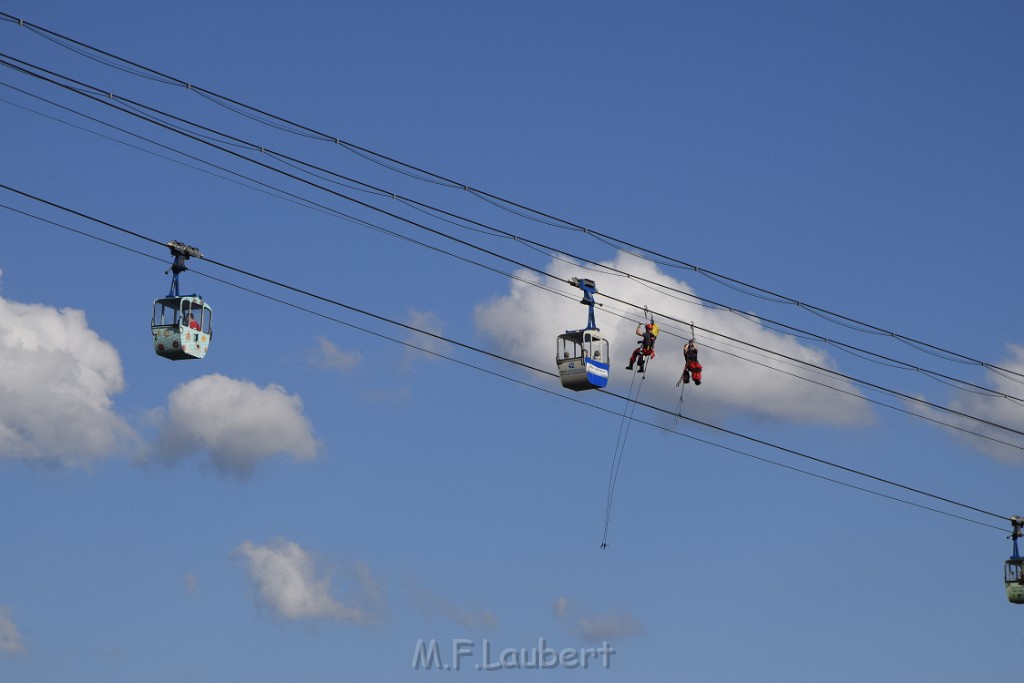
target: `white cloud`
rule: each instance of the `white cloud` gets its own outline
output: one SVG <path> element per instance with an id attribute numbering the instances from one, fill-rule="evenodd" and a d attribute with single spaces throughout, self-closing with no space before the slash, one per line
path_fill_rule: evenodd
<path id="1" fill-rule="evenodd" d="M 177 387 L 168 397 L 168 407 L 158 447 L 165 459 L 173 460 L 199 450 L 205 450 L 218 470 L 244 477 L 250 475 L 258 463 L 279 454 L 286 454 L 297 460 L 306 461 L 316 458 L 318 448 L 309 421 L 303 416 L 301 399 L 296 395 L 289 395 L 282 387 L 272 384 L 262 388 L 251 382 L 233 379 L 212 373 Z"/>
<path id="2" fill-rule="evenodd" d="M 330 368 L 342 371 L 348 370 L 360 363 L 362 360 L 362 354 L 358 352 L 348 352 L 341 349 L 325 338 L 318 336 L 316 340 L 318 344 L 318 348 L 312 355 L 314 363 Z"/>
<path id="3" fill-rule="evenodd" d="M 582 293 L 565 282 L 572 276 L 594 278 L 600 292 L 659 311 L 672 317 L 824 367 L 835 367 L 826 352 L 801 345 L 796 339 L 771 331 L 755 322 L 725 311 L 703 308 L 677 293 L 670 294 L 641 282 L 555 260 L 544 269 L 561 279 L 551 279 L 522 271 L 518 277 L 571 294 L 568 300 L 519 280 L 512 280 L 510 294 L 476 306 L 476 325 L 502 353 L 553 372 L 556 335 L 586 326 L 587 308 L 578 303 Z M 735 343 L 698 332 L 697 338 L 704 374 L 702 386 L 684 385 L 684 414 L 704 416 L 738 411 L 794 421 L 844 425 L 863 424 L 871 415 L 861 400 L 772 370 L 778 369 L 797 374 L 809 373 L 773 356 L 756 356 L 757 351 L 727 346 Z M 662 329 L 645 382 L 643 401 L 675 410 L 680 391 L 676 386 L 683 369 L 682 348 L 690 328 L 665 320 L 656 320 Z M 635 310 L 627 310 L 631 320 L 612 314 L 625 307 L 598 296 L 597 324 L 610 343 L 612 361 L 610 388 L 625 394 L 633 375 L 624 368 L 639 339 L 634 332 L 640 317 Z M 674 289 L 694 293 L 687 284 L 660 272 L 655 264 L 620 252 L 610 266 Z M 839 378 L 811 374 L 813 380 L 856 394 L 856 388 Z M 725 352 L 752 357 L 762 365 L 741 361 Z"/>
<path id="4" fill-rule="evenodd" d="M 338 568 L 329 568 L 318 573 L 313 556 L 297 544 L 284 538 L 278 538 L 266 545 L 255 545 L 247 540 L 236 551 L 247 560 L 250 579 L 257 591 L 260 602 L 268 606 L 279 616 L 288 620 L 326 620 L 349 621 L 361 624 L 370 624 L 379 620 L 383 598 L 379 584 L 365 565 L 357 565 L 348 572 L 353 587 L 346 605 L 332 596 L 331 575 L 338 573 Z"/>
<path id="5" fill-rule="evenodd" d="M 114 410 L 112 396 L 123 390 L 124 382 L 120 358 L 114 347 L 89 328 L 84 312 L 70 308 L 58 309 L 38 304 L 24 304 L 0 298 L 0 457 L 60 465 L 84 465 L 138 446 L 138 436 Z"/>
<path id="6" fill-rule="evenodd" d="M 997 459 L 1007 463 L 1024 464 L 1024 451 L 999 443 L 991 439 L 1024 445 L 1024 439 L 1006 430 L 969 419 L 932 409 L 927 411 L 928 416 L 991 438 L 987 439 L 973 436 L 958 430 L 953 432 L 959 438 Z M 1024 431 L 1024 410 L 1020 402 L 998 396 L 970 393 L 948 403 L 951 409 L 1020 431 Z M 1008 396 L 1024 397 L 1024 390 L 1019 377 L 1007 375 L 998 371 L 987 370 L 986 381 L 980 383 Z M 1024 374 L 1024 346 L 1011 344 L 1008 348 L 1010 356 L 996 365 L 1012 372 Z M 921 408 L 915 405 L 913 409 L 920 413 Z"/>
<path id="7" fill-rule="evenodd" d="M 19 654 L 25 651 L 25 647 L 24 642 L 20 633 L 12 619 L 10 609 L 6 606 L 0 605 L 0 653 L 9 654 Z"/>
<path id="8" fill-rule="evenodd" d="M 444 327 L 443 320 L 436 312 L 410 309 L 406 320 L 406 324 L 429 333 L 441 335 Z M 447 343 L 433 336 L 413 331 L 406 341 L 423 350 L 435 353 L 443 353 L 447 347 Z M 428 354 L 424 354 L 416 349 L 406 347 L 402 365 L 406 369 L 411 368 L 414 363 L 420 362 L 424 359 L 433 359 L 437 357 Z"/>
<path id="9" fill-rule="evenodd" d="M 563 596 L 556 599 L 552 607 L 557 618 L 564 623 L 570 632 L 588 642 L 599 642 L 623 639 L 629 637 L 643 634 L 645 630 L 641 622 L 628 612 L 611 612 L 604 614 L 594 614 L 580 604 L 571 601 Z"/>
<path id="10" fill-rule="evenodd" d="M 422 615 L 428 619 L 439 617 L 447 619 L 464 628 L 477 631 L 492 631 L 498 627 L 498 619 L 495 614 L 487 610 L 471 609 L 460 606 L 421 587 L 413 587 L 412 604 Z"/>

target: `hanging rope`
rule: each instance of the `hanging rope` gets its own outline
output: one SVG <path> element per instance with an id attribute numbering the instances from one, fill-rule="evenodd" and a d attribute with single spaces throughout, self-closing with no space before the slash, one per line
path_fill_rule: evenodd
<path id="1" fill-rule="evenodd" d="M 675 413 L 676 413 L 676 419 L 674 428 L 678 427 L 679 420 L 682 415 L 682 409 L 684 402 L 684 396 L 685 384 L 682 383 L 683 377 L 682 375 L 675 385 L 680 388 L 680 392 Z"/>
<path id="2" fill-rule="evenodd" d="M 627 395 L 629 399 L 623 413 L 621 421 L 609 477 L 608 493 L 606 507 L 606 512 L 601 546 L 602 550 L 607 547 L 611 513 L 615 489 L 625 447 L 638 400 L 643 387 L 643 383 L 646 378 L 646 371 L 653 357 L 647 358 L 643 369 L 633 373 L 629 391 Z M 634 397 L 633 388 L 636 384 L 636 378 L 639 374 L 640 382 Z"/>

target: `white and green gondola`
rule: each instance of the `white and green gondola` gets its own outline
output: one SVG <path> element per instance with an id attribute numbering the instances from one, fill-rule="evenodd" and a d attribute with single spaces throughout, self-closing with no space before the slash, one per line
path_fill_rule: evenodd
<path id="1" fill-rule="evenodd" d="M 190 257 L 203 258 L 197 248 L 173 241 L 167 244 L 173 256 L 171 288 L 167 296 L 154 300 L 151 330 L 154 350 L 158 355 L 171 360 L 201 359 L 206 356 L 212 336 L 212 308 L 197 294 L 181 295 L 179 291 L 179 274 L 186 269 L 185 262 Z"/>

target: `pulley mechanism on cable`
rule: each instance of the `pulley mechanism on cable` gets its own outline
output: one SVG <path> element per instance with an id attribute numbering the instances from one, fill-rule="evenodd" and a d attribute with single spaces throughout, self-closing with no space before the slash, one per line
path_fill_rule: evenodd
<path id="1" fill-rule="evenodd" d="M 197 294 L 181 296 L 179 289 L 179 275 L 187 269 L 186 260 L 192 257 L 203 258 L 202 254 L 197 248 L 175 241 L 165 244 L 171 251 L 173 262 L 168 272 L 172 273 L 171 285 L 168 296 L 154 300 L 151 327 L 154 349 L 157 354 L 171 360 L 202 359 L 207 353 L 212 335 L 212 308 Z"/>
<path id="2" fill-rule="evenodd" d="M 1004 579 L 1008 600 L 1015 604 L 1024 604 L 1024 559 L 1019 555 L 1018 540 L 1023 534 L 1024 518 L 1014 515 L 1010 520 L 1013 527 L 1010 537 L 1012 541 L 1012 556 L 1004 562 Z"/>
<path id="3" fill-rule="evenodd" d="M 560 379 L 563 387 L 576 391 L 601 388 L 607 386 L 609 378 L 609 345 L 607 340 L 601 336 L 595 321 L 594 307 L 596 303 L 594 297 L 597 292 L 594 280 L 572 277 L 568 283 L 583 290 L 583 299 L 579 302 L 589 307 L 587 326 L 579 330 L 569 330 L 557 337 L 556 361 Z"/>

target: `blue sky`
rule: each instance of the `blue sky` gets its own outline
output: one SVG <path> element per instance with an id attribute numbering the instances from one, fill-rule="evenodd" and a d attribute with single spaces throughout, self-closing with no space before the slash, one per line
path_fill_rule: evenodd
<path id="1" fill-rule="evenodd" d="M 0 183 L 156 240 L 196 244 L 208 258 L 353 307 L 342 308 L 204 262 L 192 262 L 181 289 L 202 294 L 213 306 L 215 337 L 206 360 L 172 363 L 154 355 L 149 336 L 150 303 L 169 288 L 167 250 L 7 190 L 0 190 L 0 543 L 0 678 L 6 681 L 387 681 L 477 677 L 636 681 L 964 681 L 1011 674 L 1024 644 L 1019 608 L 1006 602 L 1000 568 L 1010 549 L 1007 522 L 889 487 L 676 417 L 682 344 L 695 323 L 705 382 L 685 388 L 682 415 L 1002 515 L 1020 514 L 1022 403 L 960 390 L 922 373 L 864 360 L 865 351 L 1020 398 L 1024 329 L 1019 314 L 1024 83 L 1019 34 L 1024 8 L 1015 2 L 555 3 L 390 2 L 261 4 L 185 2 L 3 3 L 2 12 L 455 182 L 454 187 L 334 144 L 244 116 L 197 92 L 112 68 L 9 21 L 0 22 L 0 53 L 262 147 L 250 156 L 297 176 L 296 161 L 322 168 L 306 184 L 7 67 L 0 72 Z M 608 392 L 568 393 L 558 380 L 416 331 L 420 330 L 552 372 L 556 335 L 587 320 L 567 277 L 595 277 L 601 295 L 597 322 L 612 342 L 612 377 Z M 657 312 L 663 330 L 634 415 L 621 455 L 606 549 L 601 550 L 608 486 L 631 378 L 624 369 L 642 313 L 630 303 Z M 534 648 L 540 639 L 557 650 L 614 646 L 610 668 L 477 671 L 481 649 Z M 1011 371 L 1002 374 L 932 354 L 678 266 L 680 260 Z M 478 189 L 664 255 L 650 260 L 583 232 L 522 217 L 457 185 Z M 417 642 L 435 640 L 448 661 L 455 641 L 474 645 L 460 672 L 413 669 Z M 975 524 L 788 470 L 727 448 L 973 519 Z M 384 190 L 331 184 L 331 172 Z M 844 374 L 811 370 L 748 344 Z M 64 229 L 76 229 L 142 252 L 136 254 Z M 698 305 L 693 296 L 720 302 L 735 311 Z M 813 337 L 855 346 L 859 356 Z M 801 339 L 764 320 L 796 327 Z"/>

